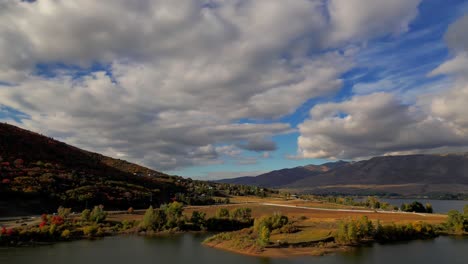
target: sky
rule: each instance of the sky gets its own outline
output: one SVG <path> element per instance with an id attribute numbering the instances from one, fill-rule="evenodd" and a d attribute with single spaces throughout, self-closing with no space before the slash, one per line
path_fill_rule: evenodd
<path id="1" fill-rule="evenodd" d="M 78 147 L 134 162 L 171 174 L 209 180 L 259 174 L 272 170 L 338 160 L 359 160 L 374 156 L 422 153 L 468 152 L 468 0 L 292 0 L 288 1 L 248 0 L 200 0 L 184 1 L 162 0 L 76 0 L 44 0 L 34 1 L 0 0 L 0 121 L 44 134 Z"/>

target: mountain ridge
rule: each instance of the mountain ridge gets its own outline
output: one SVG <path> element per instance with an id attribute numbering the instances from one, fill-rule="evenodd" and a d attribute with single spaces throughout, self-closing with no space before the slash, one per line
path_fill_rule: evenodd
<path id="1" fill-rule="evenodd" d="M 250 184 L 260 186 L 268 181 L 268 176 L 277 175 L 272 185 L 267 185 L 271 187 L 321 194 L 334 193 L 356 194 L 363 193 L 390 193 L 402 195 L 419 195 L 433 193 L 468 193 L 468 153 L 452 153 L 448 154 L 422 154 L 374 157 L 367 160 L 352 162 L 338 162 L 339 166 L 331 168 L 326 167 L 333 163 L 328 163 L 317 165 L 308 165 L 289 169 L 291 177 L 285 174 L 279 175 L 280 170 L 270 172 L 251 178 L 242 178 L 242 184 Z M 312 173 L 302 171 L 297 168 L 308 168 L 312 168 Z M 238 180 L 230 178 L 228 182 L 235 184 Z M 320 172 L 322 165 L 326 168 Z"/>

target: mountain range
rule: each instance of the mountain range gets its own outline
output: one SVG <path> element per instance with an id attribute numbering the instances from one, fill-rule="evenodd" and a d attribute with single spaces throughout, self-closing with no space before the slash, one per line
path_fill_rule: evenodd
<path id="1" fill-rule="evenodd" d="M 336 193 L 347 194 L 377 194 L 412 195 L 449 194 L 468 194 L 468 152 L 459 154 L 447 154 L 441 155 L 429 154 L 393 156 L 383 156 L 355 162 L 338 161 L 319 165 L 310 165 L 272 171 L 255 177 L 244 177 L 220 180 L 219 182 L 225 183 L 242 184 L 292 190 L 305 193 L 326 194 Z"/>

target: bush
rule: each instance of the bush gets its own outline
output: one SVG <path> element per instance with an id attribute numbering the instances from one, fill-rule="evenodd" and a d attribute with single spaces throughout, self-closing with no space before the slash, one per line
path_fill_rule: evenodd
<path id="1" fill-rule="evenodd" d="M 81 219 L 86 222 L 90 220 L 91 211 L 88 209 L 86 209 L 82 211 L 81 215 Z"/>
<path id="2" fill-rule="evenodd" d="M 402 212 L 403 211 L 408 212 L 429 213 L 433 213 L 433 209 L 431 204 L 429 203 L 426 204 L 426 208 L 425 206 L 419 202 L 415 201 L 410 204 L 407 204 L 403 203 L 400 208 Z"/>
<path id="3" fill-rule="evenodd" d="M 259 232 L 263 226 L 265 226 L 271 231 L 282 228 L 284 225 L 288 224 L 289 220 L 287 216 L 282 215 L 278 213 L 273 214 L 275 215 L 270 216 L 266 216 L 256 219 L 254 223 L 254 231 Z"/>
<path id="4" fill-rule="evenodd" d="M 57 211 L 57 215 L 64 219 L 68 218 L 68 216 L 69 216 L 71 212 L 71 208 L 65 208 L 61 206 L 60 206 Z"/>
<path id="5" fill-rule="evenodd" d="M 448 218 L 446 224 L 449 230 L 456 233 L 461 233 L 465 231 L 468 231 L 468 218 L 467 218 L 457 210 L 452 210 L 448 212 Z"/>
<path id="6" fill-rule="evenodd" d="M 246 222 L 251 220 L 251 216 L 252 210 L 249 208 L 236 208 L 231 214 L 231 218 L 239 221 L 243 221 Z"/>
<path id="7" fill-rule="evenodd" d="M 91 212 L 89 217 L 90 221 L 95 221 L 93 222 L 99 223 L 103 222 L 106 218 L 107 217 L 107 213 L 102 209 L 105 208 L 101 205 L 99 206 L 95 206 Z"/>
<path id="8" fill-rule="evenodd" d="M 216 213 L 216 217 L 219 218 L 229 218 L 230 216 L 229 210 L 226 208 L 219 208 Z"/>
<path id="9" fill-rule="evenodd" d="M 162 230 L 167 223 L 167 217 L 165 211 L 161 210 L 162 209 L 154 210 L 152 206 L 150 206 L 146 211 L 142 221 L 139 226 L 145 230 L 152 230 L 157 231 Z"/>
<path id="10" fill-rule="evenodd" d="M 71 234 L 70 230 L 66 229 L 61 233 L 61 238 L 65 239 L 69 239 L 70 238 L 70 234 Z"/>
<path id="11" fill-rule="evenodd" d="M 194 225 L 199 229 L 203 229 L 206 225 L 206 218 L 205 220 L 206 215 L 205 213 L 196 211 L 194 211 L 193 210 L 192 215 L 190 219 L 190 222 Z"/>
<path id="12" fill-rule="evenodd" d="M 268 245 L 270 241 L 270 236 L 271 232 L 268 228 L 267 226 L 262 226 L 258 233 L 257 243 L 260 247 L 264 247 Z"/>
<path id="13" fill-rule="evenodd" d="M 87 226 L 83 227 L 83 234 L 86 236 L 91 237 L 95 235 L 96 235 L 97 231 L 98 231 L 98 227 L 95 225 L 89 225 L 91 226 Z"/>
<path id="14" fill-rule="evenodd" d="M 364 239 L 369 238 L 373 238 L 375 235 L 375 228 L 372 222 L 364 215 L 361 219 L 357 220 L 345 220 L 339 222 L 337 231 L 335 233 L 335 238 L 336 242 L 346 244 L 359 242 Z"/>
<path id="15" fill-rule="evenodd" d="M 299 228 L 291 223 L 289 223 L 285 225 L 281 228 L 280 229 L 280 233 L 285 233 L 289 234 L 299 232 L 300 230 Z"/>

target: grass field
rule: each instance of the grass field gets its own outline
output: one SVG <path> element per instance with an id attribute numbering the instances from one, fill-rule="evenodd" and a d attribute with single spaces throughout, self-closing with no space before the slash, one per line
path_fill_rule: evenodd
<path id="1" fill-rule="evenodd" d="M 257 218 L 263 216 L 268 216 L 276 213 L 280 213 L 287 216 L 292 223 L 300 230 L 294 233 L 282 233 L 274 231 L 271 235 L 270 241 L 277 244 L 284 243 L 291 245 L 297 245 L 284 248 L 265 248 L 260 252 L 253 247 L 239 249 L 238 245 L 233 245 L 231 241 L 238 241 L 239 239 L 232 239 L 215 243 L 208 243 L 209 246 L 249 255 L 268 256 L 278 257 L 309 254 L 316 255 L 320 255 L 347 249 L 333 243 L 325 243 L 323 247 L 303 247 L 298 245 L 302 244 L 309 244 L 315 241 L 321 241 L 331 237 L 337 229 L 339 221 L 345 219 L 358 219 L 366 215 L 371 220 L 377 222 L 377 219 L 383 225 L 395 223 L 396 224 L 405 224 L 419 222 L 424 222 L 432 224 L 439 224 L 446 221 L 446 215 L 436 214 L 421 214 L 400 212 L 382 211 L 376 211 L 361 207 L 355 207 L 332 204 L 315 201 L 293 200 L 276 199 L 272 198 L 265 199 L 248 197 L 237 197 L 231 200 L 234 204 L 222 206 L 189 207 L 185 210 L 189 213 L 195 210 L 205 212 L 209 216 L 213 216 L 219 208 L 224 207 L 230 209 L 241 207 L 248 207 L 252 209 L 252 217 Z M 238 235 L 243 236 L 241 231 Z"/>

